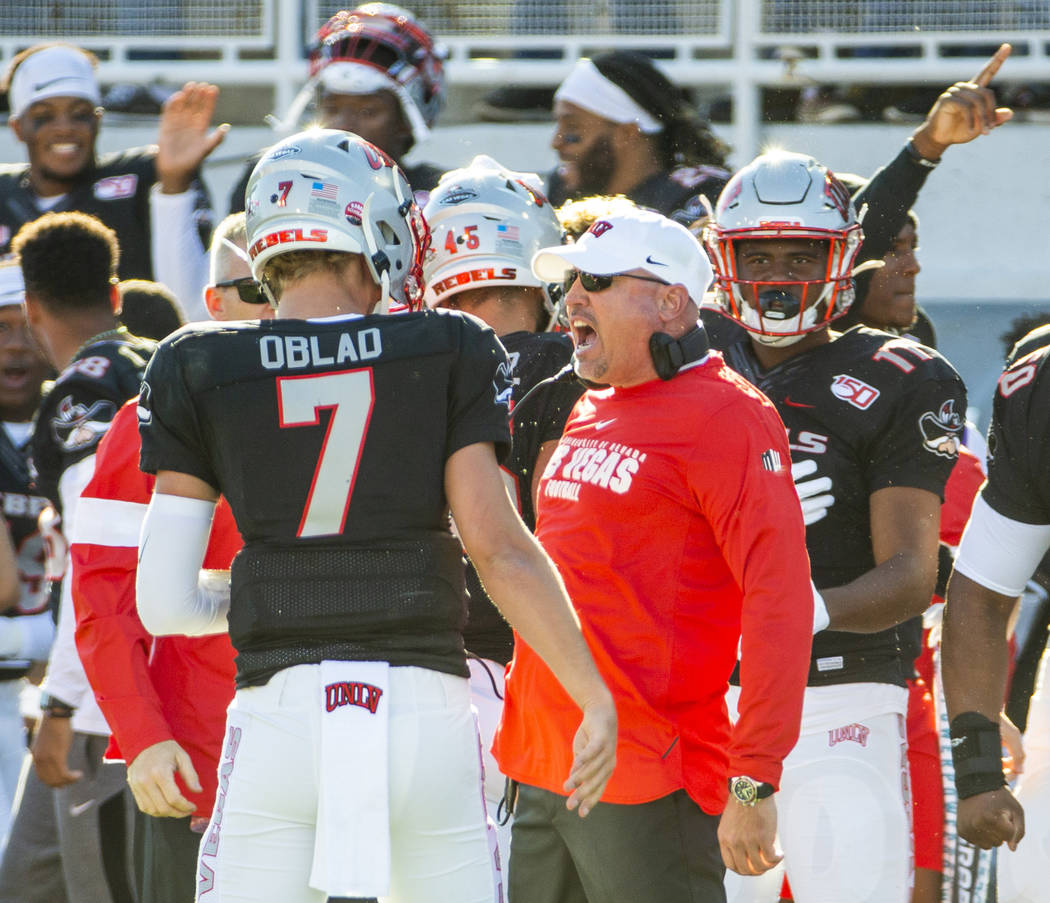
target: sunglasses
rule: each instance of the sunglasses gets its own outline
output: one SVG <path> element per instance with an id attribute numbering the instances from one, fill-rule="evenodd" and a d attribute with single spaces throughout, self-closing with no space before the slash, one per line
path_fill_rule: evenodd
<path id="1" fill-rule="evenodd" d="M 253 278 L 249 276 L 214 283 L 215 288 L 235 287 L 240 300 L 249 304 L 262 304 L 266 302 L 260 286 Z"/>
<path id="2" fill-rule="evenodd" d="M 593 293 L 604 291 L 611 286 L 615 278 L 630 278 L 665 285 L 671 284 L 659 278 L 627 273 L 604 275 L 597 275 L 574 269 L 567 277 L 563 284 L 563 291 L 566 295 L 578 278 L 585 291 Z"/>

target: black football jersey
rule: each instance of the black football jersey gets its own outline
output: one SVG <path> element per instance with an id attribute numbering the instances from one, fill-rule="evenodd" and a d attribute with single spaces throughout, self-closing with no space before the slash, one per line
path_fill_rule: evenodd
<path id="1" fill-rule="evenodd" d="M 32 466 L 38 491 L 61 513 L 59 481 L 66 469 L 93 454 L 119 408 L 137 393 L 147 364 L 156 344 L 151 341 L 133 336 L 122 328 L 99 336 L 82 347 L 46 392 L 36 414 L 31 444 Z"/>
<path id="2" fill-rule="evenodd" d="M 1015 347 L 997 384 L 988 439 L 988 480 L 982 491 L 983 498 L 993 509 L 1010 519 L 1029 524 L 1050 524 L 1050 400 L 1050 329 L 1043 327 L 1029 334 Z"/>
<path id="3" fill-rule="evenodd" d="M 156 179 L 156 149 L 138 148 L 120 152 L 100 155 L 94 167 L 86 171 L 57 205 L 46 209 L 56 212 L 77 211 L 95 216 L 116 232 L 120 248 L 119 279 L 153 279 L 149 193 Z M 22 225 L 40 217 L 44 211 L 38 207 L 29 183 L 27 164 L 0 166 L 0 257 L 9 253 L 11 240 Z M 198 178 L 193 184 L 198 225 L 202 247 L 209 247 L 211 222 L 210 202 L 202 181 Z"/>
<path id="4" fill-rule="evenodd" d="M 966 406 L 965 387 L 953 367 L 935 351 L 907 339 L 859 326 L 828 343 L 800 353 L 765 373 L 752 353 L 750 339 L 727 350 L 726 361 L 771 398 L 787 427 L 793 464 L 809 472 L 798 480 L 830 479 L 832 502 L 807 526 L 806 535 L 814 583 L 818 589 L 846 584 L 875 567 L 870 534 L 870 495 L 879 489 L 896 486 L 925 489 L 941 497 L 960 444 Z M 871 681 L 901 684 L 912 674 L 913 649 L 909 632 L 899 627 L 872 634 L 823 631 L 814 637 L 810 685 Z"/>
<path id="5" fill-rule="evenodd" d="M 699 196 L 706 195 L 713 207 L 731 174 L 720 166 L 680 166 L 670 171 L 658 172 L 623 193 L 638 206 L 653 210 L 687 226 L 707 213 Z M 579 199 L 567 193 L 556 168 L 547 177 L 548 195 L 553 205 L 557 207 L 569 200 Z"/>
<path id="6" fill-rule="evenodd" d="M 562 369 L 572 356 L 572 342 L 566 333 L 534 333 L 521 331 L 502 336 L 500 340 L 507 352 L 513 389 L 512 398 L 512 411 L 516 410 L 518 403 L 541 381 Z M 485 592 L 473 567 L 468 565 L 466 581 L 469 598 L 469 615 L 464 637 L 467 648 L 472 654 L 505 664 L 510 660 L 513 650 L 513 632 Z M 534 528 L 529 477 L 522 470 L 530 464 L 516 453 L 518 439 L 515 433 L 510 456 L 503 468 L 520 511 L 530 529 Z"/>
<path id="7" fill-rule="evenodd" d="M 18 601 L 13 607 L 3 612 L 2 617 L 16 617 L 39 613 L 48 608 L 50 596 L 44 573 L 45 548 L 37 523 L 38 514 L 47 504 L 47 499 L 40 495 L 32 485 L 27 459 L 28 449 L 12 441 L 6 429 L 0 428 L 0 497 L 3 507 L 2 512 L 10 532 L 17 559 L 21 589 Z M 0 681 L 23 676 L 31 663 L 25 660 L 1 659 L 0 664 Z"/>
<path id="8" fill-rule="evenodd" d="M 462 554 L 450 531 L 444 485 L 445 462 L 458 449 L 477 443 L 494 443 L 501 461 L 510 447 L 508 416 L 511 393 L 506 353 L 490 329 L 474 318 L 445 310 L 315 321 L 289 320 L 187 326 L 162 342 L 148 370 L 141 397 L 142 470 L 173 470 L 200 478 L 226 496 L 246 545 L 233 565 L 230 637 L 238 651 L 238 683 L 258 683 L 283 666 L 325 659 L 379 659 L 466 674 L 462 635 L 465 612 Z"/>

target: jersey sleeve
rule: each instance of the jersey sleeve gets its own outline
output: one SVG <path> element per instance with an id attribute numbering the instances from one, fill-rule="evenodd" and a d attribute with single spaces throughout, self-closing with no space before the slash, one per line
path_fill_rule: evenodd
<path id="1" fill-rule="evenodd" d="M 181 365 L 178 342 L 167 340 L 159 346 L 146 371 L 139 401 L 139 428 L 142 447 L 140 465 L 144 472 L 154 474 L 161 470 L 169 470 L 194 476 L 218 490 L 219 481 L 209 460 L 191 394 Z"/>
<path id="2" fill-rule="evenodd" d="M 741 678 L 740 716 L 734 728 L 729 750 L 730 772 L 778 785 L 783 761 L 797 741 L 810 655 L 813 617 L 813 599 L 801 509 L 791 476 L 791 461 L 784 427 L 772 404 L 755 402 L 744 405 L 725 405 L 697 430 L 703 435 L 692 456 L 688 474 L 691 488 L 713 529 L 728 565 L 744 596 L 741 617 Z"/>
<path id="3" fill-rule="evenodd" d="M 462 447 L 481 442 L 494 442 L 498 461 L 502 463 L 508 455 L 510 447 L 509 413 L 513 387 L 506 352 L 493 331 L 474 318 L 460 315 L 462 319 L 460 352 L 452 368 L 448 405 L 448 428 L 446 444 L 446 458 Z"/>
<path id="4" fill-rule="evenodd" d="M 946 483 L 957 458 L 965 425 L 966 395 L 962 381 L 942 359 L 934 358 L 923 365 L 926 372 L 909 374 L 912 378 L 904 382 L 891 415 L 874 437 L 867 449 L 866 471 L 871 492 L 890 487 L 903 487 L 923 489 L 935 493 L 943 502 Z"/>
<path id="5" fill-rule="evenodd" d="M 99 447 L 94 475 L 81 495 L 71 543 L 72 591 L 76 621 L 75 636 L 77 649 L 97 701 L 124 757 L 129 763 L 146 747 L 173 737 L 162 710 L 161 702 L 147 670 L 153 640 L 140 623 L 135 606 L 135 581 L 139 532 L 152 487 L 152 480 L 137 467 L 138 440 L 135 401 L 131 402 L 119 412 L 109 433 Z"/>
<path id="6" fill-rule="evenodd" d="M 1050 374 L 1048 370 L 1049 349 L 1045 347 L 1018 358 L 1005 369 L 997 384 L 989 436 L 988 482 L 982 492 L 985 502 L 994 510 L 1012 520 L 1030 524 L 1050 524 L 1050 491 L 1047 487 L 1046 463 L 1050 458 Z"/>

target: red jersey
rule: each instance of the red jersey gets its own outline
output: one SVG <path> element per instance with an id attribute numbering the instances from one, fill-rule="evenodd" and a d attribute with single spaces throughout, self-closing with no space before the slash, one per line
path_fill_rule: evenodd
<path id="1" fill-rule="evenodd" d="M 197 795 L 180 783 L 181 792 L 196 805 L 196 815 L 209 816 L 214 802 L 227 707 L 234 693 L 234 651 L 226 635 L 194 638 L 181 636 L 152 637 L 143 627 L 136 612 L 135 591 L 139 529 L 153 490 L 154 478 L 138 470 L 139 442 L 135 398 L 120 409 L 97 453 L 94 476 L 79 499 L 76 533 L 71 549 L 77 649 L 99 705 L 113 734 L 107 756 L 131 762 L 148 746 L 173 738 L 190 755 L 204 791 Z M 223 499 L 217 508 L 204 568 L 226 570 L 242 543 L 228 507 Z"/>
<path id="2" fill-rule="evenodd" d="M 777 785 L 782 762 L 797 740 L 811 644 L 813 601 L 801 510 L 792 480 L 786 431 L 772 403 L 712 353 L 707 362 L 679 372 L 671 381 L 587 392 L 576 405 L 540 484 L 537 535 L 561 573 L 602 676 L 614 695 L 619 716 L 618 763 L 602 799 L 614 803 L 643 803 L 683 788 L 707 813 L 720 813 L 727 799 L 727 776 L 743 774 Z M 503 772 L 513 779 L 561 794 L 571 765 L 571 743 L 581 713 L 539 657 L 518 637 L 508 675 L 503 717 L 493 748 Z M 742 639 L 741 718 L 731 731 L 724 698 Z"/>

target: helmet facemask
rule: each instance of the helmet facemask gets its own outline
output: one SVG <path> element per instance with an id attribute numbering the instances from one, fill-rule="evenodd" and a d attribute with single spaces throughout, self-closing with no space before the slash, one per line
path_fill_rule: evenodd
<path id="1" fill-rule="evenodd" d="M 793 344 L 807 334 L 824 328 L 847 311 L 854 298 L 853 267 L 863 236 L 849 193 L 835 175 L 809 156 L 774 151 L 761 156 L 738 172 L 727 184 L 701 236 L 715 271 L 714 297 L 724 313 L 751 333 L 756 342 L 781 347 Z M 827 250 L 820 276 L 807 281 L 798 279 L 760 280 L 742 278 L 739 256 L 741 242 L 786 241 L 818 242 Z"/>

